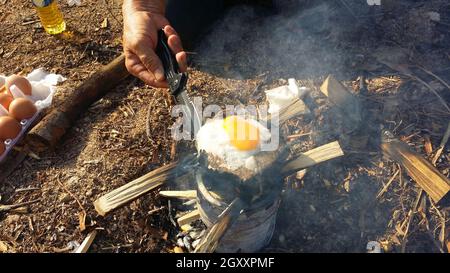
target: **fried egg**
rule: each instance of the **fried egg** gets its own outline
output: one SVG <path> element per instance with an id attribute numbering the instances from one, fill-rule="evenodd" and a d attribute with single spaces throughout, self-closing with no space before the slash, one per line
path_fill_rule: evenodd
<path id="1" fill-rule="evenodd" d="M 242 167 L 250 169 L 254 160 L 254 156 L 258 154 L 261 150 L 261 145 L 268 142 L 271 138 L 271 134 L 269 130 L 257 121 L 252 119 L 246 118 L 239 116 L 230 116 L 224 119 L 212 119 L 200 128 L 196 137 L 197 145 L 197 149 L 205 152 L 218 158 L 221 162 L 221 167 L 232 171 Z"/>

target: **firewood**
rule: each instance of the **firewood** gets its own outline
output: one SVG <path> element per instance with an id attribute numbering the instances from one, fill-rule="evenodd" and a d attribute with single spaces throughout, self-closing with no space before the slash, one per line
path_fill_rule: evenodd
<path id="1" fill-rule="evenodd" d="M 151 172 L 106 194 L 95 201 L 94 204 L 96 210 L 101 216 L 105 216 L 107 213 L 132 201 L 146 193 L 160 186 L 169 180 L 172 179 L 178 175 L 176 169 L 177 163 L 175 162 L 166 165 Z"/>
<path id="2" fill-rule="evenodd" d="M 201 240 L 194 252 L 197 253 L 213 253 L 216 249 L 220 242 L 220 241 L 227 231 L 236 221 L 240 215 L 241 211 L 245 208 L 243 201 L 239 198 L 235 198 L 230 204 L 219 216 L 215 224 L 208 229 L 207 233 Z"/>
<path id="3" fill-rule="evenodd" d="M 347 126 L 352 129 L 356 129 L 361 121 L 361 104 L 358 98 L 348 91 L 346 87 L 344 86 L 337 80 L 331 75 L 326 78 L 320 89 L 323 94 L 328 97 L 328 99 L 340 109 L 345 117 L 346 125 Z"/>
<path id="4" fill-rule="evenodd" d="M 439 204 L 443 204 L 448 202 L 450 197 L 450 182 L 448 178 L 442 174 L 429 162 L 418 153 L 410 149 L 407 144 L 397 139 L 390 140 L 385 140 L 381 145 L 384 152 L 393 160 L 398 162 L 403 166 L 410 177 L 419 184 L 419 185 L 433 200 L 435 202 Z"/>
<path id="5" fill-rule="evenodd" d="M 189 190 L 185 191 L 160 191 L 159 194 L 164 197 L 169 198 L 188 199 L 195 199 L 197 196 L 197 191 L 195 190 Z"/>
<path id="6" fill-rule="evenodd" d="M 191 223 L 199 219 L 200 219 L 200 213 L 198 209 L 196 209 L 182 216 L 177 219 L 177 222 L 180 227 Z"/>
<path id="7" fill-rule="evenodd" d="M 282 124 L 291 118 L 292 118 L 299 115 L 304 115 L 310 113 L 309 109 L 304 102 L 300 99 L 296 99 L 290 105 L 283 109 L 280 109 L 279 114 L 279 123 Z"/>
<path id="8" fill-rule="evenodd" d="M 92 75 L 85 81 L 71 92 L 67 92 L 62 103 L 55 108 L 36 125 L 29 133 L 25 139 L 33 151 L 43 151 L 49 147 L 53 147 L 72 125 L 81 114 L 84 113 L 89 106 L 123 81 L 129 74 L 125 66 L 125 58 L 123 54 L 99 70 Z"/>
<path id="9" fill-rule="evenodd" d="M 337 141 L 315 148 L 302 154 L 297 158 L 292 160 L 285 165 L 283 169 L 283 173 L 292 173 L 301 169 L 307 168 L 325 161 L 333 159 L 344 155 L 344 153 L 340 146 L 339 142 Z"/>
<path id="10" fill-rule="evenodd" d="M 85 239 L 82 243 L 74 252 L 75 253 L 86 253 L 89 249 L 97 234 L 97 230 L 94 230 L 88 234 Z"/>

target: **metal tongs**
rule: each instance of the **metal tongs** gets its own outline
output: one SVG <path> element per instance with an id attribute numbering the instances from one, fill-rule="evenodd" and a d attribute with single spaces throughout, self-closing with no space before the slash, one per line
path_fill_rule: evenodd
<path id="1" fill-rule="evenodd" d="M 175 57 L 168 44 L 168 39 L 163 30 L 162 29 L 158 31 L 158 43 L 156 49 L 156 53 L 163 64 L 165 76 L 169 86 L 171 94 L 175 97 L 176 101 L 184 106 L 183 113 L 183 118 L 184 118 L 190 121 L 192 131 L 191 136 L 195 137 L 196 134 L 200 128 L 202 123 L 201 116 L 187 93 L 186 88 L 188 77 L 187 73 L 181 73 Z"/>

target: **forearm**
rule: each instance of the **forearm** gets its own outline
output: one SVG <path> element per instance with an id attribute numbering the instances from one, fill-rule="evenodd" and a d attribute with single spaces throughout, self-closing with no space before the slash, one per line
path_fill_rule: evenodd
<path id="1" fill-rule="evenodd" d="M 124 0 L 122 8 L 124 13 L 134 12 L 137 11 L 143 11 L 161 15 L 165 14 L 166 1 L 164 0 Z"/>

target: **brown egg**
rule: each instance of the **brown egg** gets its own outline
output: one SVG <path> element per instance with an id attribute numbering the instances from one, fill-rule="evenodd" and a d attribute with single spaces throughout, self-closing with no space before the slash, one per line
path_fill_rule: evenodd
<path id="1" fill-rule="evenodd" d="M 13 118 L 8 116 L 1 116 L 0 119 L 0 140 L 2 140 L 13 139 L 17 137 L 21 131 L 21 126 L 19 122 Z"/>
<path id="2" fill-rule="evenodd" d="M 12 95 L 9 89 L 12 85 L 16 85 L 24 94 L 30 96 L 32 93 L 32 87 L 30 83 L 25 77 L 17 75 L 11 75 L 6 79 L 5 84 L 7 90 L 10 94 L 12 97 Z"/>
<path id="3" fill-rule="evenodd" d="M 9 115 L 18 121 L 21 121 L 25 119 L 29 119 L 32 118 L 37 111 L 37 109 L 33 102 L 31 100 L 24 98 L 15 98 L 11 103 L 9 107 Z"/>
<path id="4" fill-rule="evenodd" d="M 13 101 L 13 97 L 9 95 L 9 94 L 5 92 L 1 92 L 0 95 L 0 103 L 7 111 L 9 108 L 9 106 L 12 101 Z"/>
<path id="5" fill-rule="evenodd" d="M 3 141 L 0 140 L 0 156 L 5 152 L 6 148 L 6 147 Z"/>

